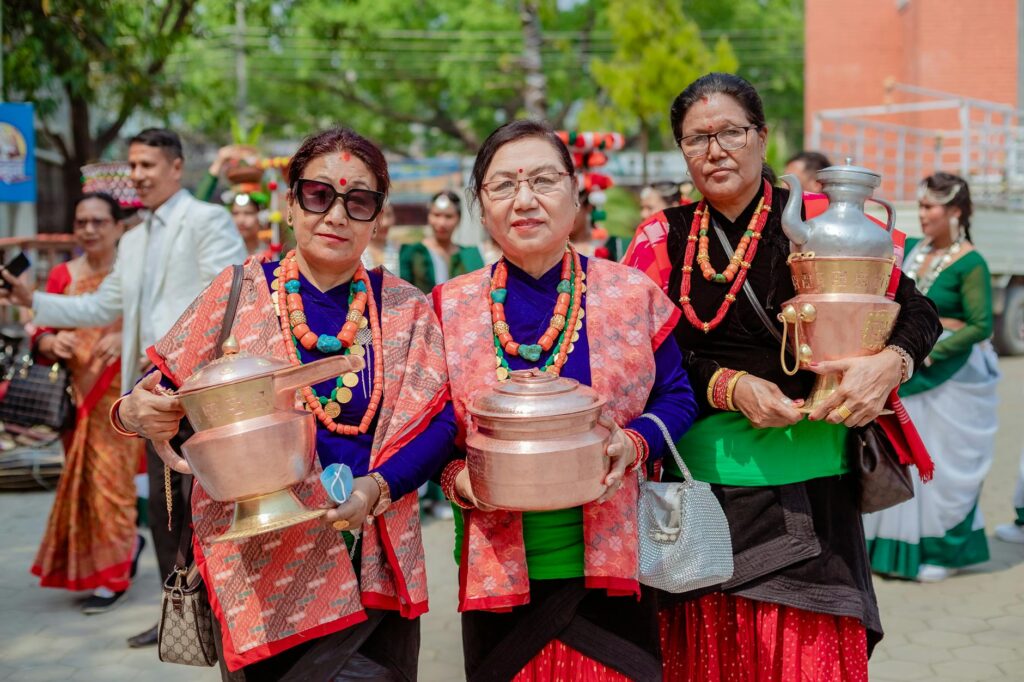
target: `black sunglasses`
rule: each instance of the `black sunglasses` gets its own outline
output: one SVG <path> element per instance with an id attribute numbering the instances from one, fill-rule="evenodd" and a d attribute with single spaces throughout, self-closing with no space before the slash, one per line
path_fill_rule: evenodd
<path id="1" fill-rule="evenodd" d="M 352 189 L 344 193 L 338 193 L 331 184 L 309 179 L 298 179 L 293 187 L 293 191 L 301 208 L 307 211 L 319 214 L 328 213 L 336 199 L 340 198 L 350 219 L 363 222 L 372 221 L 380 213 L 385 197 L 384 193 L 366 189 Z"/>

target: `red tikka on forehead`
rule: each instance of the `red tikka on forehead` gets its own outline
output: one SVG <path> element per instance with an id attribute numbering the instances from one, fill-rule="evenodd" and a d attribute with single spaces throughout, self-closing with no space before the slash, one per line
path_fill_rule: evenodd
<path id="1" fill-rule="evenodd" d="M 523 168 L 519 168 L 517 172 L 520 174 L 521 174 L 525 171 L 524 170 Z"/>
<path id="2" fill-rule="evenodd" d="M 351 160 L 351 155 L 349 152 L 345 151 L 341 154 L 341 159 L 342 161 L 347 162 Z"/>
<path id="3" fill-rule="evenodd" d="M 339 179 L 339 184 L 342 186 L 346 186 L 347 184 L 347 180 L 346 178 L 343 178 Z"/>

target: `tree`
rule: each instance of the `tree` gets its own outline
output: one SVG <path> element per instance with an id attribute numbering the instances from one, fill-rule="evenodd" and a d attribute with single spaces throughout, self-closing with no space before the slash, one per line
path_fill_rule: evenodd
<path id="1" fill-rule="evenodd" d="M 190 30 L 189 19 L 196 0 L 168 0 L 152 4 L 123 0 L 79 0 L 73 3 L 42 0 L 4 0 L 5 29 L 4 44 L 4 99 L 11 95 L 34 102 L 44 137 L 62 157 L 65 195 L 71 197 L 79 192 L 80 166 L 97 159 L 116 138 L 132 114 L 144 109 L 157 109 L 172 96 L 161 76 L 168 57 Z M 67 223 L 71 221 L 69 201 Z"/>
<path id="2" fill-rule="evenodd" d="M 352 0 L 344 3 L 248 1 L 243 39 L 249 72 L 247 97 L 254 116 L 263 120 L 268 137 L 293 137 L 338 120 L 354 127 L 394 151 L 420 155 L 445 151 L 472 152 L 499 123 L 524 115 L 545 117 L 557 126 L 593 88 L 587 77 L 580 78 L 593 48 L 589 35 L 598 27 L 603 0 L 580 0 L 567 9 L 554 0 Z M 180 91 L 189 93 L 179 111 L 189 125 L 211 136 L 222 136 L 233 115 L 236 90 L 233 61 L 239 37 L 232 8 L 221 5 L 204 12 L 191 44 L 171 61 L 170 70 Z"/>
<path id="3" fill-rule="evenodd" d="M 615 52 L 610 59 L 595 58 L 591 63 L 594 78 L 602 89 L 601 96 L 587 107 L 581 121 L 581 125 L 596 127 L 611 125 L 638 135 L 643 162 L 643 182 L 647 183 L 647 154 L 650 150 L 652 134 L 669 133 L 666 122 L 672 101 L 689 82 L 709 71 L 733 71 L 738 64 L 727 39 L 719 38 L 713 48 L 708 48 L 701 39 L 697 24 L 686 18 L 678 0 L 611 0 L 608 4 L 608 19 L 615 45 Z"/>
<path id="4" fill-rule="evenodd" d="M 804 80 L 803 75 L 804 45 L 804 0 L 732 0 L 728 3 L 717 0 L 686 0 L 686 12 L 701 28 L 705 36 L 728 36 L 739 60 L 738 74 L 750 81 L 758 90 L 764 102 L 766 115 L 772 134 L 772 147 L 777 148 L 798 148 L 802 145 Z"/>

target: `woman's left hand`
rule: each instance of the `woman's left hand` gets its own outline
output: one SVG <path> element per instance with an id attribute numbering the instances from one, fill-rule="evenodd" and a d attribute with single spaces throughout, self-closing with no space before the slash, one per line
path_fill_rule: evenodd
<path id="1" fill-rule="evenodd" d="M 352 492 L 346 502 L 328 511 L 324 517 L 327 523 L 332 524 L 336 530 L 356 530 L 360 528 L 377 504 L 380 496 L 380 489 L 376 482 L 368 475 L 354 479 Z"/>
<path id="2" fill-rule="evenodd" d="M 833 424 L 841 423 L 849 427 L 864 426 L 876 418 L 884 408 L 886 400 L 901 378 L 901 358 L 894 350 L 885 350 L 874 355 L 833 361 L 826 361 L 810 364 L 807 368 L 818 374 L 840 373 L 842 378 L 838 388 L 827 400 L 809 415 L 811 421 L 825 420 Z"/>
<path id="3" fill-rule="evenodd" d="M 618 425 L 609 417 L 602 415 L 598 422 L 603 426 L 611 431 L 611 436 L 606 449 L 606 453 L 610 459 L 610 469 L 604 481 L 607 490 L 595 501 L 600 505 L 609 499 L 621 488 L 626 468 L 636 460 L 636 449 L 634 444 Z"/>
<path id="4" fill-rule="evenodd" d="M 120 331 L 109 333 L 100 339 L 97 343 L 94 350 L 95 355 L 107 366 L 120 356 L 121 352 L 122 336 Z"/>

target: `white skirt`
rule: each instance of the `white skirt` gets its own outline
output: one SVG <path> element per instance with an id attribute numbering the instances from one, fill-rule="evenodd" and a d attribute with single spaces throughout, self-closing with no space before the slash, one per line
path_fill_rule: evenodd
<path id="1" fill-rule="evenodd" d="M 873 571 L 914 579 L 921 564 L 955 568 L 987 561 L 989 557 L 982 513 L 978 504 L 982 484 L 991 466 L 998 423 L 996 386 L 999 378 L 996 355 L 988 341 L 975 345 L 967 362 L 953 377 L 935 388 L 902 399 L 935 465 L 934 479 L 923 485 L 912 466 L 915 492 L 913 499 L 889 509 L 864 516 L 864 527 Z"/>

